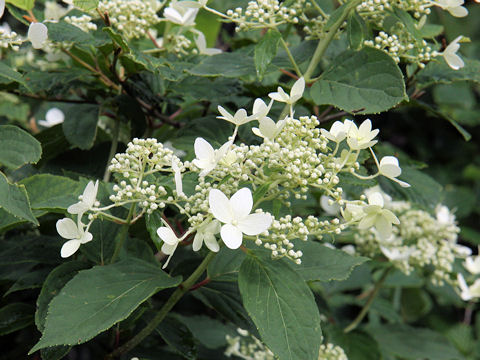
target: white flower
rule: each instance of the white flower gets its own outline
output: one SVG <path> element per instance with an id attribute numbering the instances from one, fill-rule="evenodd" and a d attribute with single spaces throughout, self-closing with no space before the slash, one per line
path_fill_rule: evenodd
<path id="1" fill-rule="evenodd" d="M 464 67 L 464 62 L 460 56 L 456 54 L 460 47 L 459 40 L 463 37 L 459 35 L 456 39 L 451 42 L 441 54 L 444 58 L 449 67 L 455 70 L 459 70 L 459 69 Z"/>
<path id="2" fill-rule="evenodd" d="M 253 119 L 260 120 L 267 116 L 273 104 L 273 100 L 272 99 L 268 105 L 266 105 L 266 104 L 262 99 L 258 98 L 254 101 L 254 103 L 252 111 L 252 115 Z"/>
<path id="3" fill-rule="evenodd" d="M 57 221 L 56 226 L 57 231 L 61 237 L 70 240 L 63 244 L 61 251 L 61 257 L 66 258 L 74 254 L 79 248 L 81 244 L 85 244 L 93 239 L 92 233 L 88 232 L 88 226 L 86 230 L 84 229 L 85 225 L 78 218 L 78 225 L 72 219 L 68 218 L 64 218 Z"/>
<path id="4" fill-rule="evenodd" d="M 172 3 L 170 7 L 165 8 L 164 13 L 164 17 L 168 20 L 176 24 L 186 26 L 190 26 L 194 25 L 194 22 L 199 9 L 191 7 L 179 5 L 183 2 L 176 2 Z"/>
<path id="5" fill-rule="evenodd" d="M 239 189 L 229 200 L 223 192 L 217 189 L 212 189 L 209 194 L 209 203 L 210 209 L 214 217 L 224 224 L 220 230 L 221 237 L 226 246 L 232 249 L 236 249 L 241 246 L 244 234 L 252 236 L 257 235 L 267 230 L 270 226 L 272 222 L 272 216 L 262 213 L 256 213 L 250 214 L 253 206 L 253 198 L 250 189 L 246 188 Z"/>
<path id="6" fill-rule="evenodd" d="M 348 254 L 352 256 L 354 256 L 356 252 L 355 247 L 353 245 L 349 244 L 344 246 L 339 250 L 341 250 Z"/>
<path id="7" fill-rule="evenodd" d="M 353 122 L 350 120 L 345 120 L 345 122 L 335 121 L 332 125 L 329 132 L 325 129 L 320 129 L 322 135 L 323 135 L 328 139 L 334 142 L 338 143 L 344 140 L 346 137 L 350 127 Z"/>
<path id="8" fill-rule="evenodd" d="M 470 273 L 475 275 L 480 274 L 480 256 L 476 256 L 472 257 L 470 256 L 466 258 L 464 263 L 463 264 L 464 266 Z"/>
<path id="9" fill-rule="evenodd" d="M 447 206 L 440 204 L 436 206 L 435 211 L 437 222 L 443 225 L 454 225 L 455 223 L 455 216 L 452 214 Z"/>
<path id="10" fill-rule="evenodd" d="M 0 0 L 0 19 L 3 16 L 5 8 L 5 0 Z"/>
<path id="11" fill-rule="evenodd" d="M 320 204 L 323 210 L 329 215 L 337 215 L 340 211 L 340 206 L 339 204 L 335 202 L 329 197 L 325 195 L 322 195 L 320 199 Z"/>
<path id="12" fill-rule="evenodd" d="M 28 38 L 31 42 L 34 49 L 41 49 L 45 44 L 48 38 L 48 28 L 42 23 L 31 23 L 29 27 L 27 36 Z"/>
<path id="13" fill-rule="evenodd" d="M 254 118 L 253 116 L 247 116 L 247 113 L 245 109 L 239 109 L 233 116 L 228 112 L 221 106 L 219 104 L 218 109 L 218 111 L 223 115 L 221 116 L 217 116 L 218 119 L 223 119 L 228 121 L 238 126 L 242 125 L 251 121 L 255 119 Z"/>
<path id="14" fill-rule="evenodd" d="M 453 249 L 456 254 L 459 258 L 466 258 L 472 254 L 472 250 L 468 247 L 463 245 L 457 244 L 455 244 Z"/>
<path id="15" fill-rule="evenodd" d="M 365 149 L 371 147 L 377 143 L 377 140 L 372 140 L 375 138 L 379 131 L 378 129 L 372 130 L 372 126 L 371 121 L 368 119 L 361 124 L 359 128 L 352 122 L 349 127 L 347 135 L 347 142 L 349 146 L 352 150 L 358 150 Z"/>
<path id="16" fill-rule="evenodd" d="M 203 225 L 198 229 L 196 234 L 194 238 L 192 246 L 194 251 L 198 251 L 202 246 L 204 242 L 207 248 L 214 252 L 219 252 L 219 246 L 217 240 L 216 242 L 215 234 L 219 234 L 221 225 L 219 221 L 213 219 L 213 221 Z"/>
<path id="17" fill-rule="evenodd" d="M 287 119 L 281 120 L 276 123 L 269 117 L 264 117 L 259 119 L 259 128 L 253 127 L 252 130 L 253 133 L 258 136 L 266 139 L 273 140 L 279 135 L 283 128 L 286 124 Z"/>
<path id="18" fill-rule="evenodd" d="M 461 6 L 464 4 L 464 0 L 437 0 L 432 2 L 433 4 L 442 8 L 443 9 L 448 11 L 452 16 L 457 17 L 464 17 L 468 15 L 468 11 L 465 7 Z"/>
<path id="19" fill-rule="evenodd" d="M 367 198 L 372 194 L 376 192 L 381 194 L 383 198 L 384 203 L 384 207 L 389 207 L 392 201 L 392 197 L 383 191 L 381 187 L 379 185 L 375 185 L 375 186 L 368 188 L 365 191 L 364 189 L 364 193 L 367 197 Z"/>
<path id="20" fill-rule="evenodd" d="M 222 49 L 212 48 L 207 48 L 206 39 L 203 33 L 199 31 L 195 33 L 198 35 L 195 38 L 195 43 L 198 49 L 200 54 L 210 56 L 222 53 Z"/>
<path id="21" fill-rule="evenodd" d="M 362 218 L 362 219 L 358 225 L 358 229 L 366 229 L 374 226 L 378 232 L 380 236 L 380 238 L 384 240 L 389 238 L 392 233 L 392 224 L 398 224 L 400 223 L 398 219 L 390 210 L 384 209 L 384 202 L 383 197 L 381 193 L 372 193 L 368 198 L 368 205 L 363 208 L 363 212 L 367 215 Z"/>
<path id="22" fill-rule="evenodd" d="M 91 180 L 87 185 L 84 190 L 83 195 L 81 195 L 79 202 L 72 205 L 68 207 L 67 211 L 71 214 L 79 214 L 79 218 L 87 211 L 93 208 L 94 204 L 95 205 L 99 182 L 98 179 L 94 184 Z"/>
<path id="23" fill-rule="evenodd" d="M 164 254 L 169 255 L 168 259 L 162 267 L 163 268 L 167 267 L 168 264 L 176 249 L 178 245 L 184 238 L 178 238 L 170 227 L 159 227 L 157 230 L 157 234 L 164 243 L 162 246 L 161 250 Z"/>
<path id="24" fill-rule="evenodd" d="M 480 279 L 476 279 L 474 283 L 469 287 L 466 282 L 462 274 L 458 273 L 457 275 L 457 279 L 459 287 L 460 292 L 460 296 L 464 301 L 468 301 L 473 299 L 474 298 L 479 298 L 480 296 Z"/>
<path id="25" fill-rule="evenodd" d="M 408 260 L 415 250 L 411 248 L 408 248 L 403 251 L 402 251 L 398 248 L 390 248 L 390 249 L 383 246 L 379 246 L 382 252 L 389 260 L 396 261 L 404 261 Z"/>
<path id="26" fill-rule="evenodd" d="M 363 211 L 364 206 L 350 203 L 347 203 L 347 204 L 344 211 L 343 212 L 343 216 L 347 222 L 360 220 L 365 215 Z"/>
<path id="27" fill-rule="evenodd" d="M 182 196 L 184 195 L 183 188 L 181 173 L 180 169 L 177 162 L 175 158 L 172 157 L 172 169 L 174 172 L 174 178 L 176 189 L 177 196 Z"/>
<path id="28" fill-rule="evenodd" d="M 46 120 L 40 120 L 39 119 L 38 124 L 43 126 L 46 127 L 52 127 L 56 125 L 64 122 L 64 114 L 60 109 L 56 108 L 52 108 L 47 111 L 46 116 Z"/>
<path id="29" fill-rule="evenodd" d="M 194 143 L 194 147 L 196 158 L 192 162 L 195 166 L 201 169 L 200 176 L 205 176 L 216 167 L 218 163 L 226 154 L 231 144 L 230 140 L 219 148 L 220 149 L 214 150 L 213 148 L 205 139 L 201 138 L 197 138 Z"/>
<path id="30" fill-rule="evenodd" d="M 274 100 L 280 102 L 284 102 L 288 104 L 293 104 L 301 98 L 303 94 L 305 87 L 305 81 L 303 77 L 300 77 L 294 84 L 290 92 L 290 95 L 286 94 L 284 90 L 279 86 L 276 92 L 269 93 L 269 97 Z"/>
<path id="31" fill-rule="evenodd" d="M 393 156 L 385 156 L 380 160 L 379 167 L 379 173 L 384 176 L 396 182 L 403 187 L 410 187 L 410 184 L 407 183 L 396 178 L 400 175 L 402 171 L 399 165 L 398 159 Z"/>

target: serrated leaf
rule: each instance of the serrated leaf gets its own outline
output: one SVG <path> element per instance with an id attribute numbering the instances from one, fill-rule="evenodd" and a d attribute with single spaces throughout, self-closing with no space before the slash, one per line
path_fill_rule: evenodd
<path id="1" fill-rule="evenodd" d="M 10 3 L 15 6 L 21 9 L 26 10 L 32 10 L 34 6 L 35 0 L 6 0 L 7 3 Z"/>
<path id="2" fill-rule="evenodd" d="M 427 64 L 425 68 L 418 72 L 416 77 L 419 88 L 424 88 L 434 84 L 442 83 L 447 84 L 457 81 L 472 81 L 476 83 L 480 83 L 480 60 L 463 58 L 465 65 L 463 68 L 456 70 L 450 68 L 443 59 L 436 61 L 432 61 Z"/>
<path id="3" fill-rule="evenodd" d="M 254 75 L 256 72 L 252 57 L 244 54 L 232 53 L 222 53 L 217 55 L 207 57 L 199 64 L 188 70 L 187 70 L 190 74 L 198 76 L 219 76 L 235 78 L 250 75 Z"/>
<path id="4" fill-rule="evenodd" d="M 240 269 L 239 278 L 239 286 L 244 306 L 257 327 L 262 339 L 266 344 L 280 360 L 312 360 L 317 359 L 322 335 L 320 325 L 320 316 L 312 293 L 301 277 L 283 261 L 249 255 L 244 261 Z"/>
<path id="5" fill-rule="evenodd" d="M 367 257 L 352 256 L 341 250 L 331 249 L 318 242 L 309 241 L 305 242 L 301 241 L 297 241 L 294 248 L 303 252 L 301 265 L 292 265 L 293 269 L 306 281 L 319 281 L 346 280 L 350 275 L 353 269 L 358 266 L 369 260 Z"/>
<path id="6" fill-rule="evenodd" d="M 311 97 L 317 105 L 331 104 L 345 111 L 361 114 L 377 113 L 388 110 L 407 98 L 402 74 L 397 65 L 390 56 L 379 50 L 367 47 L 357 51 L 348 50 L 340 55 L 333 61 L 333 65 L 322 74 L 319 80 L 315 82 L 311 89 Z"/>
<path id="7" fill-rule="evenodd" d="M 11 68 L 3 62 L 0 62 L 0 84 L 9 84 L 15 82 L 23 85 L 28 88 L 22 75 L 16 71 Z"/>
<path id="8" fill-rule="evenodd" d="M 70 143 L 79 147 L 80 149 L 85 150 L 89 149 L 93 146 L 97 131 L 97 126 L 99 115 L 99 107 L 96 105 L 83 104 L 81 105 L 75 105 L 70 107 L 65 114 L 65 120 L 63 124 L 63 129 L 65 136 Z"/>
<path id="9" fill-rule="evenodd" d="M 18 127 L 10 125 L 2 125 L 0 128 L 0 163 L 10 168 L 15 169 L 28 163 L 37 163 L 41 157 L 42 151 L 41 145 L 35 138 L 25 131 Z"/>
<path id="10" fill-rule="evenodd" d="M 159 290 L 180 285 L 181 277 L 172 278 L 155 265 L 134 258 L 130 258 L 111 265 L 103 266 L 96 266 L 91 269 L 82 271 L 66 284 L 58 296 L 53 299 L 50 304 L 42 338 L 30 351 L 31 353 L 42 348 L 59 345 L 71 345 L 83 343 L 109 328 L 118 322 L 125 319 L 142 303 Z"/>
<path id="11" fill-rule="evenodd" d="M 238 272 L 242 263 L 245 258 L 245 253 L 240 251 L 234 250 L 224 247 L 222 247 L 219 252 L 218 256 L 216 256 L 207 268 L 208 272 L 208 277 L 213 280 L 217 279 L 223 281 L 237 281 Z"/>
<path id="12" fill-rule="evenodd" d="M 98 6 L 99 0 L 74 0 L 74 4 L 76 8 L 77 7 L 85 11 L 93 10 L 94 9 Z"/>
<path id="13" fill-rule="evenodd" d="M 0 207 L 8 212 L 18 218 L 23 219 L 38 225 L 38 221 L 33 214 L 31 209 L 27 193 L 23 185 L 18 185 L 9 183 L 7 179 L 3 173 L 0 173 Z"/>
<path id="14" fill-rule="evenodd" d="M 262 78 L 268 66 L 276 55 L 277 53 L 279 43 L 282 37 L 279 31 L 275 29 L 269 29 L 265 35 L 261 39 L 255 47 L 254 55 L 254 59 L 257 75 Z"/>
<path id="15" fill-rule="evenodd" d="M 84 45 L 90 43 L 94 43 L 95 39 L 92 35 L 82 30 L 78 27 L 63 21 L 58 22 L 50 22 L 46 23 L 48 30 L 48 34 L 49 40 L 56 42 L 73 42 Z"/>

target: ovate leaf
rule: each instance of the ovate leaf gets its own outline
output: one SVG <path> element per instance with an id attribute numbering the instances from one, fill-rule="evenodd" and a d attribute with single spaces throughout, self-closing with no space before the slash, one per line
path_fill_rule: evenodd
<path id="1" fill-rule="evenodd" d="M 364 21 L 360 15 L 355 11 L 348 16 L 347 22 L 347 35 L 350 46 L 353 49 L 357 49 L 361 48 L 364 40 L 366 36 L 366 25 Z"/>
<path id="2" fill-rule="evenodd" d="M 391 57 L 382 51 L 371 48 L 364 48 L 359 51 L 348 50 L 340 55 L 333 61 L 333 65 L 322 74 L 320 78 L 311 88 L 311 96 L 317 105 L 330 104 L 349 112 L 355 112 L 361 114 L 377 113 L 388 110 L 407 98 L 402 73 Z"/>
<path id="3" fill-rule="evenodd" d="M 204 61 L 187 71 L 190 73 L 197 76 L 219 76 L 235 78 L 255 74 L 255 68 L 253 60 L 250 56 L 244 54 L 230 53 L 222 53 L 217 55 L 206 57 Z"/>
<path id="4" fill-rule="evenodd" d="M 97 126 L 99 115 L 99 108 L 95 105 L 82 104 L 73 106 L 68 109 L 65 115 L 65 120 L 63 124 L 63 129 L 65 136 L 70 143 L 77 146 L 81 149 L 85 150 L 90 148 L 93 146 L 97 131 Z"/>
<path id="5" fill-rule="evenodd" d="M 180 277 L 171 278 L 158 267 L 138 259 L 130 258 L 114 264 L 105 266 L 96 266 L 88 270 L 80 271 L 61 291 L 58 296 L 51 301 L 42 338 L 31 350 L 30 353 L 43 348 L 58 345 L 71 345 L 83 343 L 109 328 L 116 323 L 127 318 L 138 306 L 159 290 L 179 285 L 181 281 Z"/>
<path id="6" fill-rule="evenodd" d="M 443 59 L 439 59 L 438 61 L 432 61 L 427 64 L 425 68 L 420 71 L 417 75 L 417 81 L 420 88 L 424 88 L 434 84 L 442 83 L 447 84 L 457 81 L 472 81 L 476 83 L 480 83 L 480 61 L 475 59 L 470 59 L 464 58 L 465 66 L 458 70 L 454 70 L 449 67 Z"/>
<path id="7" fill-rule="evenodd" d="M 6 0 L 7 3 L 10 3 L 15 6 L 21 9 L 26 10 L 32 10 L 34 6 L 35 0 Z"/>
<path id="8" fill-rule="evenodd" d="M 239 285 L 244 305 L 255 324 L 264 342 L 280 360 L 310 360 L 317 359 L 321 339 L 320 316 L 312 293 L 302 278 L 282 260 L 273 261 L 268 257 L 263 258 L 251 255 L 244 260 L 239 273 Z"/>
<path id="9" fill-rule="evenodd" d="M 0 126 L 0 163 L 10 168 L 14 169 L 28 163 L 37 163 L 41 157 L 42 149 L 38 140 L 25 131 L 18 127 L 9 125 Z"/>
<path id="10" fill-rule="evenodd" d="M 74 5 L 79 8 L 85 11 L 93 10 L 94 9 L 98 6 L 99 0 L 74 0 Z"/>
<path id="11" fill-rule="evenodd" d="M 16 217 L 22 219 L 26 220 L 38 225 L 38 222 L 32 212 L 26 190 L 23 185 L 18 185 L 9 183 L 7 179 L 3 173 L 0 173 L 0 207 Z"/>
<path id="12" fill-rule="evenodd" d="M 268 66 L 276 55 L 278 48 L 279 43 L 282 37 L 279 31 L 275 29 L 270 29 L 262 38 L 255 47 L 254 56 L 254 60 L 257 74 L 261 79 Z"/>

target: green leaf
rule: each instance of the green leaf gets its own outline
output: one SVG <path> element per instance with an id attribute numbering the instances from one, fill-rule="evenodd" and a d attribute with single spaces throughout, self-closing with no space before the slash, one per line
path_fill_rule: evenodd
<path id="1" fill-rule="evenodd" d="M 256 72 L 253 60 L 250 56 L 244 54 L 232 53 L 223 53 L 216 55 L 207 57 L 199 64 L 188 70 L 190 74 L 198 76 L 219 76 L 235 78 L 255 74 Z"/>
<path id="2" fill-rule="evenodd" d="M 30 221 L 36 225 L 38 225 L 38 222 L 32 212 L 29 201 L 27 193 L 23 185 L 10 184 L 4 174 L 0 172 L 0 207 L 1 207 L 8 212 L 18 218 Z"/>
<path id="3" fill-rule="evenodd" d="M 26 10 L 32 10 L 34 6 L 35 0 L 6 0 L 7 3 L 10 3 L 15 6 L 21 9 Z"/>
<path id="4" fill-rule="evenodd" d="M 223 281 L 237 281 L 238 274 L 240 267 L 242 263 L 245 258 L 245 253 L 240 251 L 233 250 L 226 247 L 222 247 L 219 253 L 208 266 L 208 277 L 213 280 L 217 279 Z"/>
<path id="5" fill-rule="evenodd" d="M 375 338 L 385 352 L 390 355 L 408 359 L 450 360 L 462 358 L 458 351 L 451 345 L 445 337 L 429 329 L 421 328 L 415 328 L 404 325 L 383 325 L 385 326 L 372 327 L 368 328 L 368 332 Z"/>
<path id="6" fill-rule="evenodd" d="M 361 48 L 366 35 L 366 25 L 364 21 L 358 13 L 354 10 L 349 16 L 347 20 L 347 35 L 349 43 L 351 48 L 355 50 Z"/>
<path id="7" fill-rule="evenodd" d="M 359 51 L 348 50 L 340 55 L 333 61 L 333 65 L 322 74 L 319 80 L 315 82 L 311 89 L 311 95 L 314 101 L 318 105 L 330 104 L 346 111 L 361 114 L 377 113 L 388 110 L 407 98 L 402 73 L 391 57 L 380 50 L 366 47 Z"/>
<path id="8" fill-rule="evenodd" d="M 28 163 L 37 163 L 41 157 L 42 151 L 41 145 L 35 138 L 25 131 L 18 127 L 10 125 L 2 125 L 0 128 L 0 163 L 10 168 L 15 169 Z"/>
<path id="9" fill-rule="evenodd" d="M 472 81 L 476 83 L 480 83 L 480 60 L 464 58 L 465 66 L 458 70 L 454 70 L 449 67 L 443 59 L 436 61 L 432 61 L 427 64 L 426 67 L 419 72 L 416 77 L 419 88 L 424 88 L 434 84 L 442 83 L 447 84 L 457 81 Z"/>
<path id="10" fill-rule="evenodd" d="M 418 29 L 417 29 L 415 21 L 412 17 L 407 11 L 394 7 L 392 12 L 390 12 L 395 19 L 404 25 L 406 30 L 410 33 L 417 43 L 421 43 L 423 39 L 422 35 Z M 394 23 L 392 27 L 393 27 L 398 25 Z"/>
<path id="11" fill-rule="evenodd" d="M 320 243 L 312 241 L 303 242 L 302 240 L 295 243 L 295 249 L 300 250 L 303 252 L 301 265 L 292 265 L 295 271 L 302 276 L 305 281 L 320 281 L 343 280 L 348 278 L 354 268 L 369 260 L 368 258 L 364 257 L 352 256 L 341 250 L 331 249 Z"/>
<path id="12" fill-rule="evenodd" d="M 78 27 L 63 21 L 58 22 L 50 22 L 46 23 L 48 30 L 48 34 L 49 40 L 56 42 L 73 42 L 84 45 L 90 43 L 94 43 L 95 39 L 92 35 L 82 30 Z"/>
<path id="13" fill-rule="evenodd" d="M 89 11 L 94 9 L 98 6 L 99 0 L 74 0 L 74 4 L 76 8 L 77 7 L 85 11 Z"/>
<path id="14" fill-rule="evenodd" d="M 261 39 L 255 47 L 254 56 L 254 60 L 258 78 L 262 78 L 268 66 L 276 55 L 277 53 L 279 43 L 282 37 L 279 31 L 275 29 L 269 29 L 265 35 Z"/>
<path id="15" fill-rule="evenodd" d="M 204 315 L 197 315 L 195 316 L 179 316 L 179 320 L 186 325 L 197 340 L 207 348 L 214 349 L 227 346 L 226 333 L 235 336 L 236 334 L 232 329 L 220 321 Z"/>
<path id="16" fill-rule="evenodd" d="M 5 306 L 0 309 L 0 335 L 2 336 L 16 331 L 25 328 L 33 323 L 33 313 L 34 309 L 31 305 L 24 303 L 12 303 Z"/>
<path id="17" fill-rule="evenodd" d="M 45 279 L 50 271 L 50 268 L 35 270 L 28 273 L 24 276 L 20 278 L 5 292 L 4 297 L 14 292 L 28 289 L 41 288 Z"/>
<path id="18" fill-rule="evenodd" d="M 13 82 L 15 82 L 24 85 L 26 88 L 27 86 L 23 77 L 21 74 L 11 68 L 3 62 L 0 62 L 0 84 L 9 84 Z"/>
<path id="19" fill-rule="evenodd" d="M 168 316 L 157 326 L 156 330 L 165 341 L 176 353 L 180 354 L 184 358 L 192 360 L 197 359 L 197 350 L 192 333 L 187 326 L 172 316 Z"/>
<path id="20" fill-rule="evenodd" d="M 59 345 L 71 345 L 83 343 L 109 328 L 116 323 L 127 318 L 138 306 L 159 290 L 180 285 L 181 277 L 171 278 L 155 265 L 134 258 L 130 258 L 111 265 L 103 266 L 96 266 L 88 270 L 80 271 L 62 290 L 50 303 L 42 339 L 30 350 L 30 354 L 42 348 Z"/>
<path id="21" fill-rule="evenodd" d="M 38 174 L 23 180 L 19 183 L 25 186 L 29 197 L 32 209 L 41 209 L 54 210 L 58 209 L 65 210 L 71 205 L 78 201 L 77 193 L 81 193 L 84 187 L 76 181 L 65 177 L 48 174 Z"/>
<path id="22" fill-rule="evenodd" d="M 320 316 L 312 293 L 301 277 L 282 260 L 273 260 L 250 255 L 244 261 L 240 269 L 239 278 L 239 286 L 244 305 L 258 329 L 261 336 L 266 345 L 271 349 L 280 360 L 288 359 L 293 360 L 313 360 L 318 358 L 319 347 L 321 339 Z"/>
<path id="23" fill-rule="evenodd" d="M 330 326 L 326 330 L 326 336 L 329 342 L 341 347 L 345 352 L 349 360 L 378 360 L 382 359 L 377 342 L 364 332 L 359 331 L 355 331 L 345 334 L 341 328 Z"/>
<path id="24" fill-rule="evenodd" d="M 93 146 L 97 131 L 97 126 L 99 115 L 99 107 L 96 105 L 83 104 L 72 106 L 66 111 L 65 118 L 63 125 L 63 129 L 65 136 L 70 143 L 79 147 L 80 149 L 85 150 L 89 149 Z"/>
<path id="25" fill-rule="evenodd" d="M 124 53 L 129 53 L 130 49 L 127 43 L 122 37 L 121 35 L 116 32 L 110 27 L 106 27 L 102 30 L 106 33 L 107 33 L 114 43 L 120 47 Z"/>

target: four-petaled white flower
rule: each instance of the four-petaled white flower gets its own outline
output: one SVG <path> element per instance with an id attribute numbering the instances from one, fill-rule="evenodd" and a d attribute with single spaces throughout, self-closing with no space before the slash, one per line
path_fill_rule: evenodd
<path id="1" fill-rule="evenodd" d="M 256 213 L 250 214 L 253 207 L 253 199 L 252 194 L 249 188 L 242 188 L 235 193 L 230 199 L 221 191 L 217 189 L 212 189 L 209 194 L 209 203 L 210 209 L 214 217 L 224 224 L 221 229 L 220 234 L 222 239 L 226 246 L 232 249 L 236 249 L 241 246 L 243 239 L 243 234 L 254 236 L 266 231 L 270 226 L 272 222 L 272 217 L 264 213 Z"/>
<path id="2" fill-rule="evenodd" d="M 85 225 L 81 222 L 79 216 L 77 225 L 72 219 L 68 218 L 64 218 L 57 221 L 56 226 L 57 231 L 61 237 L 70 240 L 63 244 L 61 250 L 61 257 L 66 258 L 74 254 L 79 248 L 81 244 L 85 244 L 93 239 L 92 233 L 88 232 L 88 226 L 85 230 Z"/>
<path id="3" fill-rule="evenodd" d="M 214 236 L 220 232 L 221 225 L 219 221 L 215 220 L 210 222 L 203 225 L 198 229 L 196 234 L 194 238 L 192 246 L 194 251 L 198 251 L 202 246 L 204 242 L 208 249 L 214 252 L 219 252 L 219 245 Z"/>
<path id="4" fill-rule="evenodd" d="M 380 131 L 377 129 L 372 130 L 372 125 L 371 121 L 367 118 L 358 128 L 355 123 L 351 122 L 348 130 L 347 137 L 347 142 L 349 146 L 353 150 L 358 150 L 365 149 L 371 147 L 377 143 L 377 140 L 373 140 Z"/>
<path id="5" fill-rule="evenodd" d="M 233 116 L 221 106 L 218 106 L 218 110 L 221 114 L 223 116 L 217 116 L 218 119 L 223 119 L 232 123 L 238 126 L 242 125 L 251 121 L 255 119 L 255 117 L 253 116 L 247 116 L 247 113 L 245 109 L 239 109 Z"/>
<path id="6" fill-rule="evenodd" d="M 52 108 L 47 111 L 46 115 L 45 120 L 38 120 L 38 124 L 45 127 L 52 127 L 58 124 L 60 124 L 64 122 L 64 114 L 60 109 L 56 108 Z"/>
<path id="7" fill-rule="evenodd" d="M 379 167 L 379 173 L 384 176 L 396 182 L 403 187 L 410 187 L 410 184 L 407 183 L 396 178 L 401 174 L 402 171 L 399 165 L 398 159 L 393 156 L 385 156 L 380 160 Z"/>
<path id="8" fill-rule="evenodd" d="M 303 77 L 300 77 L 294 84 L 291 89 L 290 94 L 285 93 L 285 91 L 280 87 L 277 88 L 277 92 L 273 92 L 268 94 L 269 97 L 274 100 L 279 102 L 283 102 L 289 104 L 293 104 L 299 100 L 303 95 L 305 87 L 305 81 Z"/>
<path id="9" fill-rule="evenodd" d="M 91 209 L 95 206 L 98 189 L 99 181 L 97 180 L 94 185 L 93 181 L 90 181 L 85 188 L 83 194 L 80 198 L 80 201 L 74 204 L 69 206 L 67 210 L 70 214 L 78 214 L 80 218 L 87 211 Z"/>
<path id="10" fill-rule="evenodd" d="M 182 196 L 184 195 L 183 188 L 181 173 L 181 171 L 178 165 L 177 161 L 173 156 L 172 159 L 172 166 L 171 166 L 174 173 L 174 178 L 176 189 L 177 196 Z"/>
<path id="11" fill-rule="evenodd" d="M 348 133 L 350 126 L 354 123 L 350 120 L 345 120 L 343 123 L 339 121 L 335 121 L 328 132 L 326 129 L 320 129 L 322 135 L 323 135 L 328 139 L 334 142 L 338 143 L 344 140 L 346 137 Z"/>
<path id="12" fill-rule="evenodd" d="M 279 135 L 283 128 L 286 124 L 288 117 L 275 123 L 271 118 L 267 117 L 259 118 L 259 127 L 253 127 L 252 132 L 256 135 L 265 139 L 273 140 Z"/>
<path id="13" fill-rule="evenodd" d="M 199 175 L 201 176 L 205 176 L 216 167 L 218 163 L 227 153 L 232 143 L 229 141 L 223 145 L 219 149 L 215 150 L 213 148 L 205 139 L 201 138 L 197 138 L 194 143 L 194 147 L 196 158 L 192 162 L 194 165 L 202 170 Z"/>
<path id="14" fill-rule="evenodd" d="M 209 56 L 216 55 L 222 53 L 222 49 L 212 48 L 207 48 L 206 40 L 205 36 L 202 32 L 198 31 L 196 34 L 195 39 L 195 43 L 197 47 L 200 54 Z"/>
<path id="15" fill-rule="evenodd" d="M 459 69 L 464 67 L 464 62 L 460 56 L 456 54 L 460 47 L 460 46 L 459 42 L 462 37 L 463 36 L 459 36 L 449 44 L 442 53 L 440 53 L 444 58 L 449 67 L 455 70 L 459 70 Z"/>
<path id="16" fill-rule="evenodd" d="M 383 197 L 381 193 L 376 192 L 369 195 L 368 198 L 368 204 L 362 209 L 365 215 L 362 219 L 358 225 L 359 229 L 367 229 L 373 226 L 375 227 L 379 234 L 381 239 L 387 239 L 391 236 L 392 232 L 392 223 L 397 225 L 400 223 L 398 219 L 390 210 L 384 209 L 384 201 Z"/>
<path id="17" fill-rule="evenodd" d="M 464 263 L 463 264 L 464 266 L 470 273 L 475 275 L 480 274 L 480 256 L 470 256 L 466 258 Z"/>
<path id="18" fill-rule="evenodd" d="M 28 39 L 31 41 L 33 49 L 41 49 L 45 44 L 48 38 L 48 28 L 42 23 L 34 22 L 30 24 L 27 35 Z"/>
<path id="19" fill-rule="evenodd" d="M 162 246 L 161 250 L 164 254 L 169 255 L 167 260 L 161 268 L 166 268 L 178 245 L 184 238 L 178 238 L 170 227 L 165 226 L 157 228 L 157 234 L 164 243 Z"/>
<path id="20" fill-rule="evenodd" d="M 176 24 L 184 26 L 191 26 L 195 24 L 194 22 L 199 9 L 194 7 L 184 6 L 181 5 L 182 2 L 175 2 L 165 9 L 163 14 L 166 19 Z"/>
<path id="21" fill-rule="evenodd" d="M 442 8 L 443 9 L 448 11 L 452 16 L 457 17 L 464 17 L 468 15 L 468 10 L 463 6 L 464 2 L 464 0 L 437 0 L 432 2 L 435 5 Z"/>

